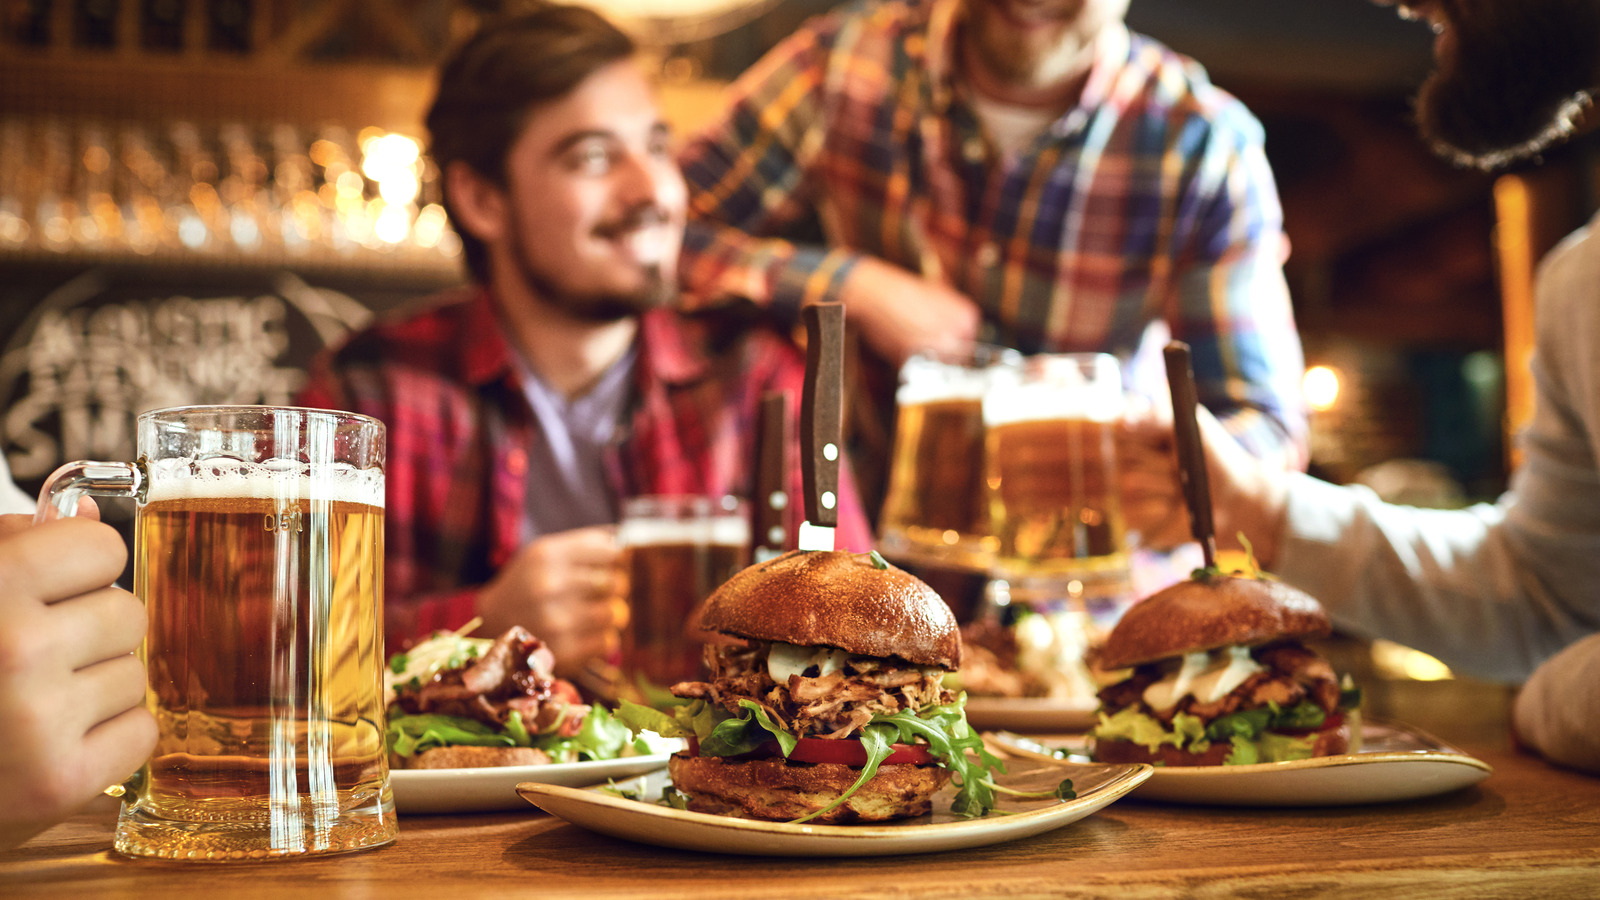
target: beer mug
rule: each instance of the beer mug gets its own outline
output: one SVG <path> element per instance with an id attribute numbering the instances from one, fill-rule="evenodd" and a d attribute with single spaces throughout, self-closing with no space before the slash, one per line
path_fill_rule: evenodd
<path id="1" fill-rule="evenodd" d="M 699 632 L 696 614 L 701 601 L 750 562 L 750 526 L 746 502 L 733 497 L 645 495 L 624 500 L 617 536 L 621 554 L 623 596 L 629 611 L 622 637 L 623 694 L 630 688 L 667 687 L 678 682 L 702 677 L 701 647 L 703 635 Z"/>
<path id="2" fill-rule="evenodd" d="M 1131 590 L 1129 559 L 1117 482 L 1113 426 L 1123 411 L 1120 371 L 1115 357 L 1104 354 L 1049 354 L 1029 357 L 1021 368 L 994 379 L 984 400 L 989 527 L 997 542 L 994 575 L 1009 582 L 1010 597 L 1031 602 L 1071 600 L 1077 605 L 1121 601 Z"/>
<path id="3" fill-rule="evenodd" d="M 896 397 L 898 412 L 888 488 L 881 515 L 879 550 L 898 560 L 977 571 L 989 568 L 999 543 L 989 531 L 985 483 L 983 399 L 996 372 L 1015 369 L 1023 359 L 1017 350 L 978 344 L 968 353 L 918 353 L 902 365 Z"/>
<path id="4" fill-rule="evenodd" d="M 72 515 L 82 494 L 136 498 L 134 591 L 147 607 L 149 630 L 140 653 L 147 672 L 147 703 L 158 723 L 159 739 L 152 757 L 126 786 L 114 846 L 124 855 L 207 861 L 331 854 L 391 843 L 398 833 L 385 749 L 382 626 L 385 429 L 377 420 L 343 412 L 247 406 L 201 406 L 150 411 L 137 417 L 137 463 L 71 462 L 52 475 L 41 494 L 39 515 Z"/>

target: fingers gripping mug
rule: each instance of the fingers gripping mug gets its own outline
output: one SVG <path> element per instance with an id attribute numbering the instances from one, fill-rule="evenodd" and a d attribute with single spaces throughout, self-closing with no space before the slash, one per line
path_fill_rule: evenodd
<path id="1" fill-rule="evenodd" d="M 150 625 L 140 654 L 147 670 L 147 704 L 157 719 L 160 737 L 153 756 L 127 786 L 115 839 L 116 849 L 127 855 L 196 860 L 257 859 L 343 852 L 390 843 L 397 833 L 384 741 L 382 614 L 385 429 L 377 420 L 348 413 L 292 408 L 213 406 L 153 410 L 137 417 L 137 463 L 76 462 L 56 470 L 42 492 L 39 517 L 73 514 L 83 493 L 136 498 L 134 593 L 146 604 Z"/>

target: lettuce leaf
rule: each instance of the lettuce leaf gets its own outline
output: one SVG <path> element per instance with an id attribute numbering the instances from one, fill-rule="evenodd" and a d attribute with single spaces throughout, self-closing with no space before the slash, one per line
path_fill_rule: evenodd
<path id="1" fill-rule="evenodd" d="M 554 732 L 536 735 L 528 733 L 519 713 L 513 711 L 504 727 L 499 729 L 475 719 L 437 714 L 410 715 L 406 714 L 390 715 L 387 728 L 387 743 L 390 750 L 400 756 L 409 757 L 427 750 L 445 746 L 533 747 L 544 751 L 556 762 L 614 759 L 631 749 L 637 751 L 641 749 L 628 726 L 615 718 L 599 705 L 590 707 L 577 733 L 569 738 Z M 560 729 L 560 720 L 551 729 Z"/>
<path id="2" fill-rule="evenodd" d="M 1093 733 L 1096 738 L 1108 740 L 1124 740 L 1140 745 L 1153 754 L 1163 745 L 1169 744 L 1181 750 L 1203 753 L 1210 748 L 1212 739 L 1208 737 L 1206 727 L 1198 717 L 1182 712 L 1176 714 L 1170 729 L 1159 721 L 1133 707 L 1126 707 L 1113 715 L 1099 714 L 1099 723 Z"/>

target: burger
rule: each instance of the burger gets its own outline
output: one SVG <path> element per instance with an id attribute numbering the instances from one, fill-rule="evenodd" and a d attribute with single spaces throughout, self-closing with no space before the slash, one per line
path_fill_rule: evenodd
<path id="1" fill-rule="evenodd" d="M 668 760 L 678 804 L 689 810 L 757 819 L 831 823 L 884 821 L 929 813 L 933 795 L 952 781 L 960 788 L 953 807 L 960 814 L 981 815 L 994 804 L 989 769 L 998 764 L 967 725 L 961 699 L 942 685 L 942 678 L 961 664 L 962 646 L 955 618 L 940 597 L 923 582 L 872 553 L 794 551 L 742 570 L 710 596 L 700 609 L 702 627 L 724 638 L 705 646 L 706 681 L 681 682 L 670 689 L 680 702 L 662 711 L 625 702 L 617 715 L 633 726 L 687 739 L 688 747 Z"/>
<path id="2" fill-rule="evenodd" d="M 1359 693 L 1346 678 L 1342 684 L 1328 661 L 1301 642 L 1330 634 L 1330 624 L 1322 605 L 1305 593 L 1265 577 L 1199 571 L 1192 579 L 1166 588 L 1129 609 L 1107 637 L 1098 662 L 1106 668 L 1131 668 L 1131 675 L 1099 691 L 1100 711 L 1094 734 L 1096 757 L 1103 762 L 1137 762 L 1171 766 L 1237 765 L 1335 755 L 1359 750 Z"/>
<path id="3" fill-rule="evenodd" d="M 628 728 L 612 718 L 604 708 L 585 704 L 574 684 L 553 675 L 554 658 L 548 647 L 525 629 L 515 626 L 495 639 L 465 637 L 477 625 L 475 620 L 459 632 L 440 632 L 391 659 L 385 677 L 388 701 L 387 743 L 392 767 L 419 769 L 462 768 L 559 763 L 615 758 L 633 749 L 634 740 Z"/>

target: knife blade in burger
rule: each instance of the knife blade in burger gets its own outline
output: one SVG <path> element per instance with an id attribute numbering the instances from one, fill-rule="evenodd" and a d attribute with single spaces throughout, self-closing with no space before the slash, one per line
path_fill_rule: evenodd
<path id="1" fill-rule="evenodd" d="M 961 815 L 982 815 L 993 806 L 996 787 L 988 774 L 1005 770 L 966 723 L 962 700 L 940 684 L 944 675 L 960 666 L 962 648 L 956 621 L 943 600 L 924 583 L 876 555 L 834 551 L 794 551 L 747 568 L 719 588 L 702 606 L 702 626 L 734 639 L 705 646 L 707 681 L 677 683 L 671 691 L 685 702 L 663 711 L 624 702 L 616 715 L 635 728 L 688 738 L 691 746 L 668 761 L 672 784 L 689 810 L 749 818 L 830 823 L 883 821 L 930 812 L 933 795 L 949 782 L 959 787 L 952 809 Z M 1070 782 L 1053 794 L 1070 798 Z"/>
<path id="2" fill-rule="evenodd" d="M 1168 587 L 1130 608 L 1106 638 L 1098 662 L 1107 669 L 1133 668 L 1130 677 L 1101 689 L 1099 723 L 1094 731 L 1096 757 L 1103 762 L 1142 762 L 1175 766 L 1236 765 L 1342 754 L 1360 749 L 1359 690 L 1337 678 L 1330 663 L 1301 641 L 1328 635 L 1331 624 L 1316 599 L 1283 583 L 1266 578 L 1199 570 L 1192 579 Z"/>

